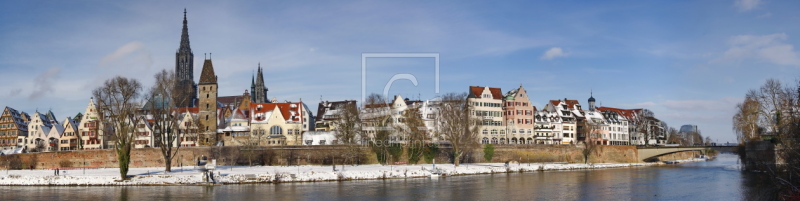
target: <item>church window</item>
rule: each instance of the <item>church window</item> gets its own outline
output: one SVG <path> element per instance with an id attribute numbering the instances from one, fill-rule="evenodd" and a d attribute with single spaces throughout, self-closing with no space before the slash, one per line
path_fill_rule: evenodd
<path id="1" fill-rule="evenodd" d="M 208 120 L 209 119 L 209 115 L 206 115 L 205 120 Z"/>
<path id="2" fill-rule="evenodd" d="M 205 98 L 209 98 L 210 94 L 205 94 L 208 96 Z"/>

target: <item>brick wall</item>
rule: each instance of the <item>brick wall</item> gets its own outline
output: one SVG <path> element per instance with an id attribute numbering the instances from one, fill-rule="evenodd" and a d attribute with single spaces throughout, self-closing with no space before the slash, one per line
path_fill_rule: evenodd
<path id="1" fill-rule="evenodd" d="M 172 165 L 174 167 L 195 165 L 197 158 L 204 155 L 217 160 L 218 165 L 249 165 L 252 161 L 252 165 L 261 165 L 330 164 L 335 160 L 337 164 L 348 163 L 375 164 L 377 161 L 374 153 L 367 147 L 348 148 L 347 146 L 333 145 L 329 146 L 295 146 L 273 147 L 195 147 L 181 148 Z M 115 150 L 95 150 L 41 153 L 30 153 L 4 156 L 0 156 L 0 168 L 4 169 L 9 167 L 24 168 L 32 167 L 39 169 L 58 167 L 66 167 L 93 166 L 103 168 L 114 168 L 118 166 Z M 496 145 L 494 159 L 490 162 L 504 162 L 512 160 L 522 162 L 560 162 L 579 163 L 583 162 L 582 148 L 568 145 Z M 597 151 L 590 156 L 590 163 L 633 163 L 638 162 L 636 148 L 632 146 L 598 146 Z M 131 158 L 131 167 L 158 167 L 164 165 L 164 160 L 158 148 L 132 149 Z M 467 153 L 463 162 L 488 162 L 483 159 L 483 149 L 479 148 Z M 436 163 L 447 163 L 451 161 L 451 156 L 448 148 L 442 148 L 440 153 L 436 158 Z M 407 161 L 405 152 L 399 161 Z M 419 163 L 425 163 L 423 159 Z"/>

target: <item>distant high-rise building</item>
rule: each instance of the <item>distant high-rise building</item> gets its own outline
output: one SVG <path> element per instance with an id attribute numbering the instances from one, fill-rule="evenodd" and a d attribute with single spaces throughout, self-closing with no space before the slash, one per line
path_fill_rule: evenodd
<path id="1" fill-rule="evenodd" d="M 197 86 L 193 79 L 193 53 L 190 47 L 186 14 L 186 10 L 184 10 L 184 18 L 180 45 L 178 50 L 176 53 L 176 60 L 175 71 L 177 86 L 181 89 L 176 98 L 174 98 L 177 107 L 192 107 L 193 102 L 197 97 Z"/>
<path id="2" fill-rule="evenodd" d="M 697 125 L 686 124 L 686 125 L 681 126 L 681 128 L 680 132 L 682 133 L 686 133 L 697 132 Z"/>
<path id="3" fill-rule="evenodd" d="M 687 133 L 698 132 L 698 128 L 697 125 L 692 125 L 688 124 L 681 126 L 681 127 L 679 131 L 681 133 Z"/>
<path id="4" fill-rule="evenodd" d="M 252 91 L 251 102 L 254 103 L 270 103 L 269 99 L 267 97 L 268 88 L 265 86 L 262 69 L 259 62 L 259 64 L 256 77 L 254 77 L 251 83 L 251 93 Z"/>

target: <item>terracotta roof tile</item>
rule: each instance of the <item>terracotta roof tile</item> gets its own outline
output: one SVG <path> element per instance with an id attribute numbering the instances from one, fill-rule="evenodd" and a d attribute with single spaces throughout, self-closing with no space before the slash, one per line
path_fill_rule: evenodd
<path id="1" fill-rule="evenodd" d="M 264 113 L 272 111 L 277 107 L 282 114 L 284 119 L 288 121 L 300 121 L 302 117 L 301 118 L 302 113 L 301 108 L 304 107 L 302 102 L 293 102 L 295 103 L 290 102 L 290 103 L 250 103 L 251 112 L 256 113 Z M 290 119 L 291 115 L 291 111 L 295 111 L 297 115 L 296 115 L 294 119 Z M 296 108 L 291 108 L 292 104 L 296 105 Z M 258 108 L 259 104 L 263 107 Z"/>
<path id="2" fill-rule="evenodd" d="M 477 97 L 481 97 L 481 95 L 486 87 L 476 86 L 470 86 L 470 92 L 472 93 L 471 96 Z M 489 87 L 490 92 L 492 95 L 494 100 L 495 99 L 501 99 L 503 98 L 501 89 L 499 88 L 495 88 Z"/>

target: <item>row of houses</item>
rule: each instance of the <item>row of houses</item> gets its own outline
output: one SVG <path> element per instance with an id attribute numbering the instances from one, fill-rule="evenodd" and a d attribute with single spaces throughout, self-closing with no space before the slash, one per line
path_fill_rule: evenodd
<path id="1" fill-rule="evenodd" d="M 596 107 L 596 100 L 591 94 L 587 102 L 589 108 L 583 108 L 578 100 L 564 99 L 550 100 L 544 107 L 540 109 L 532 105 L 527 92 L 522 85 L 503 94 L 500 88 L 472 86 L 469 89 L 468 103 L 475 108 L 472 115 L 482 119 L 483 127 L 480 137 L 480 142 L 484 144 L 572 144 L 587 141 L 605 145 L 644 145 L 665 144 L 667 139 L 666 124 L 653 116 L 652 111 L 645 109 L 626 109 L 607 107 Z"/>
<path id="2" fill-rule="evenodd" d="M 483 144 L 574 144 L 587 141 L 604 145 L 648 145 L 665 144 L 667 139 L 666 124 L 655 117 L 652 111 L 645 109 L 627 109 L 607 107 L 596 107 L 594 97 L 590 95 L 587 108 L 583 108 L 578 100 L 564 99 L 550 100 L 542 109 L 532 105 L 525 88 L 521 86 L 505 93 L 499 88 L 490 87 L 470 86 L 467 101 L 472 107 L 471 115 L 481 120 L 481 128 L 477 141 Z M 424 101 L 418 100 L 410 100 L 401 96 L 395 96 L 392 100 L 377 107 L 373 104 L 369 106 L 362 105 L 360 113 L 362 119 L 369 119 L 375 116 L 387 116 L 393 125 L 404 124 L 404 113 L 411 109 L 418 110 L 427 132 L 428 140 L 437 142 L 436 127 L 436 113 L 440 100 L 436 98 Z M 319 104 L 316 120 L 316 131 L 307 134 L 305 144 L 311 145 L 336 143 L 335 139 L 336 123 L 346 105 L 357 105 L 355 100 L 329 102 L 325 100 Z M 392 133 L 388 140 L 393 143 L 408 143 L 406 140 L 409 133 L 391 128 L 398 126 L 393 126 L 388 128 Z M 367 122 L 362 128 L 367 138 L 373 138 L 377 130 L 387 129 L 385 125 L 375 125 Z"/>
<path id="3" fill-rule="evenodd" d="M 658 119 L 648 109 L 626 109 L 607 107 L 596 107 L 594 96 L 588 99 L 588 108 L 584 108 L 577 100 L 566 99 L 550 100 L 542 109 L 532 105 L 524 86 L 502 93 L 501 88 L 470 86 L 467 101 L 472 107 L 471 115 L 481 120 L 482 125 L 477 141 L 483 144 L 573 144 L 581 142 L 589 142 L 606 145 L 643 145 L 665 144 L 667 139 L 666 124 Z M 357 105 L 355 100 L 320 102 L 316 117 L 303 102 L 253 103 L 247 90 L 242 96 L 219 97 L 217 103 L 215 126 L 211 134 L 212 144 L 202 138 L 201 107 L 174 108 L 171 115 L 181 117 L 178 126 L 179 139 L 170 146 L 269 146 L 337 144 L 336 125 L 342 111 L 348 104 Z M 0 149 L 5 150 L 36 152 L 64 151 L 111 148 L 113 144 L 103 124 L 99 123 L 94 100 L 90 99 L 84 112 L 72 117 L 65 117 L 60 122 L 52 111 L 41 113 L 37 111 L 31 115 L 6 106 L 0 119 Z M 440 99 L 422 100 L 411 100 L 395 95 L 387 104 L 372 104 L 369 111 L 362 103 L 359 115 L 365 119 L 378 114 L 387 116 L 393 125 L 404 125 L 404 113 L 410 110 L 418 110 L 427 134 L 426 141 L 439 141 L 436 132 L 436 115 Z M 154 119 L 143 110 L 137 116 L 131 117 L 128 123 L 135 126 L 135 148 L 157 147 L 155 140 L 159 131 L 154 128 Z M 394 143 L 407 143 L 409 133 L 394 129 L 388 139 Z M 362 128 L 367 140 L 372 139 L 379 126 L 365 122 Z"/>
<path id="4" fill-rule="evenodd" d="M 58 121 L 55 114 L 51 111 L 44 113 L 36 112 L 31 115 L 6 106 L 0 118 L 0 149 L 6 154 L 29 152 L 45 152 L 102 149 L 114 147 L 113 136 L 103 123 L 99 123 L 94 100 L 90 99 L 85 111 L 73 117 L 65 117 L 62 121 Z M 253 145 L 289 145 L 300 144 L 302 133 L 313 127 L 313 120 L 307 106 L 300 102 L 268 103 L 252 103 L 245 101 L 234 107 L 230 105 L 221 105 L 218 109 L 217 128 L 213 136 L 215 143 L 209 145 L 230 146 Z M 177 129 L 178 139 L 170 146 L 181 146 L 186 147 L 204 145 L 200 140 L 200 110 L 198 107 L 173 109 L 171 115 L 178 117 Z M 156 140 L 159 130 L 154 128 L 156 121 L 143 109 L 136 115 L 128 119 L 127 123 L 133 126 L 134 148 L 158 147 Z"/>

